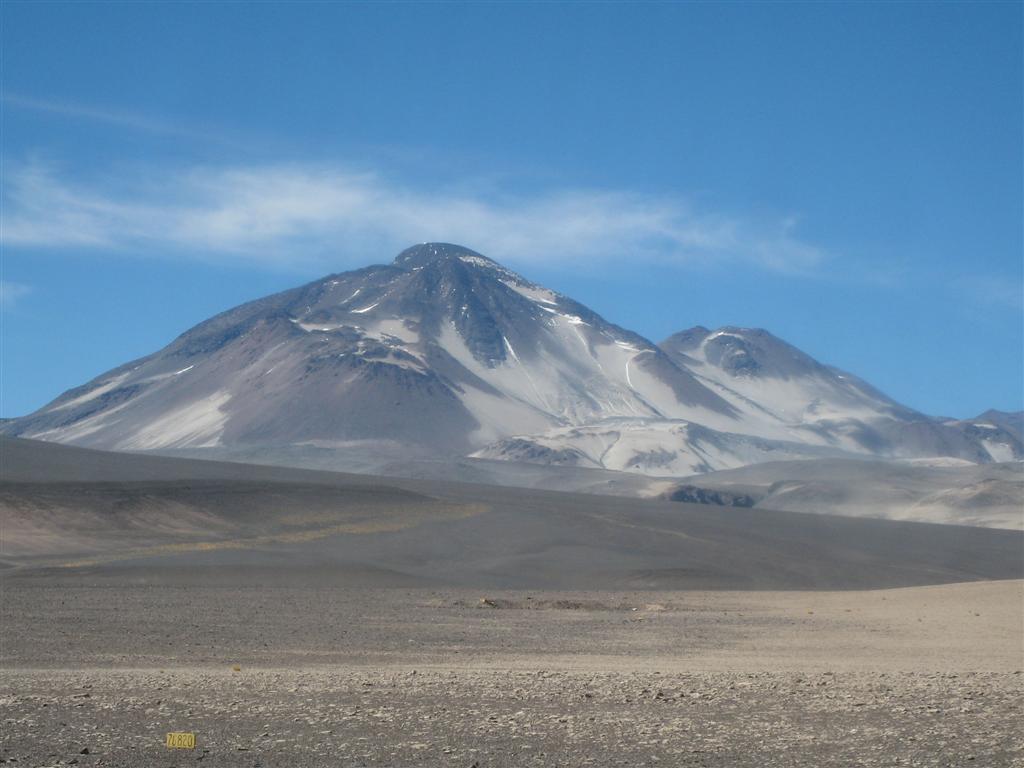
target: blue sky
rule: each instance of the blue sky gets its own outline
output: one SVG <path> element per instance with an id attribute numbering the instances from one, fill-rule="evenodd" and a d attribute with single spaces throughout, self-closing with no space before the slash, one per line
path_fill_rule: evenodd
<path id="1" fill-rule="evenodd" d="M 694 324 L 763 326 L 818 358 L 862 376 L 894 397 L 927 413 L 965 417 L 989 408 L 1022 409 L 1024 326 L 1022 322 L 1022 5 L 1014 3 L 796 4 L 291 4 L 5 3 L 0 8 L 0 158 L 2 162 L 2 416 L 19 416 L 114 366 L 156 350 L 195 323 L 238 303 L 336 271 L 389 260 L 403 245 L 428 240 L 459 241 L 593 307 L 608 318 L 656 340 Z"/>

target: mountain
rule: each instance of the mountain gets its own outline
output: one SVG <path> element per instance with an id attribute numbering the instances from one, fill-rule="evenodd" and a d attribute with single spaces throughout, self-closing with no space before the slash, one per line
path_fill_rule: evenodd
<path id="1" fill-rule="evenodd" d="M 990 409 L 979 416 L 972 421 L 979 422 L 983 422 L 1000 428 L 1009 432 L 1019 439 L 1024 439 L 1024 411 L 1008 412 Z"/>
<path id="2" fill-rule="evenodd" d="M 1011 461 L 1016 456 L 1005 439 L 1007 434 L 1018 441 L 1024 441 L 1024 411 L 1008 412 L 991 409 L 974 418 L 965 420 L 945 420 L 947 425 L 956 427 L 969 433 L 983 442 L 996 460 Z"/>
<path id="3" fill-rule="evenodd" d="M 975 463 L 1012 461 L 1024 455 L 1019 431 L 1014 431 L 1011 413 L 1003 420 L 988 419 L 984 424 L 936 420 L 900 404 L 852 374 L 823 364 L 765 330 L 730 327 L 713 330 L 699 326 L 672 335 L 659 345 L 676 366 L 693 374 L 697 381 L 725 401 L 743 426 L 738 427 L 719 421 L 685 420 L 614 419 L 586 425 L 558 428 L 534 435 L 517 435 L 478 450 L 473 456 L 632 471 L 661 476 L 677 476 L 794 459 L 876 456 L 890 458 L 948 457 Z"/>
<path id="4" fill-rule="evenodd" d="M 943 423 L 900 404 L 849 372 L 824 365 L 763 329 L 724 328 L 714 331 L 699 327 L 673 335 L 660 344 L 673 359 L 739 410 L 750 412 L 749 419 L 762 412 L 784 423 L 797 423 L 829 435 L 841 447 L 852 452 L 899 457 L 949 456 L 981 463 L 1012 460 L 1021 456 L 1021 435 L 995 421 L 995 429 L 983 433 L 963 422 Z"/>
<path id="5" fill-rule="evenodd" d="M 475 252 L 446 244 L 426 244 L 403 251 L 391 264 L 347 272 L 237 307 L 191 329 L 157 353 L 114 370 L 62 396 L 38 412 L 14 423 L 14 434 L 102 448 L 136 450 L 245 444 L 348 443 L 355 441 L 392 441 L 433 453 L 460 454 L 511 434 L 617 416 L 657 418 L 690 416 L 738 423 L 732 408 L 645 338 L 611 324 L 580 304 L 534 284 Z"/>
<path id="6" fill-rule="evenodd" d="M 435 460 L 470 456 L 680 476 L 774 459 L 859 455 L 900 456 L 951 456 L 977 462 L 1023 455 L 1020 439 L 1000 425 L 983 431 L 936 421 L 892 401 L 855 377 L 824 366 L 763 330 L 692 328 L 659 344 L 611 323 L 578 302 L 532 282 L 476 252 L 451 244 L 427 243 L 404 250 L 391 262 L 335 275 L 231 309 L 191 329 L 154 354 L 126 364 L 64 394 L 40 410 L 1 427 L 7 434 L 105 449 L 136 451 L 262 452 L 295 447 L 334 451 L 341 465 L 356 459 L 372 465 L 375 455 Z"/>
<path id="7" fill-rule="evenodd" d="M 1010 433 L 1019 440 L 1024 440 L 1024 411 L 1008 412 L 990 409 L 971 421 L 975 422 L 975 426 L 981 426 L 977 422 L 990 425 L 1004 430 Z"/>

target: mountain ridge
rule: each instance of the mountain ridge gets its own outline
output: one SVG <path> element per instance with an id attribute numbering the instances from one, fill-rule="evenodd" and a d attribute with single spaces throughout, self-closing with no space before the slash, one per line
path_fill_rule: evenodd
<path id="1" fill-rule="evenodd" d="M 541 463 L 562 463 L 679 476 L 777 459 L 859 455 L 906 458 L 946 456 L 977 462 L 1019 459 L 1024 451 L 1009 419 L 990 424 L 934 420 L 898 403 L 854 375 L 823 364 L 763 329 L 693 327 L 657 343 L 608 321 L 583 304 L 533 282 L 475 251 L 449 243 L 425 243 L 404 250 L 391 262 L 335 274 L 229 309 L 185 331 L 161 350 L 118 367 L 62 395 L 34 413 L 2 425 L 6 434 L 113 450 L 211 449 L 224 446 L 317 445 L 347 450 L 384 443 L 416 456 L 469 456 Z"/>

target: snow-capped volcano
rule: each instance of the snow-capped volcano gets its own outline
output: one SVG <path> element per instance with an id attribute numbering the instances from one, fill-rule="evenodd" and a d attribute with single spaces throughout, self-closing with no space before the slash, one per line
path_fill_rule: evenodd
<path id="1" fill-rule="evenodd" d="M 406 249 L 390 263 L 335 275 L 234 308 L 187 331 L 161 351 L 114 370 L 68 392 L 35 413 L 6 425 L 8 434 L 117 450 L 313 445 L 347 447 L 385 443 L 411 453 L 451 457 L 468 455 L 681 474 L 775 458 L 856 453 L 895 455 L 950 455 L 982 462 L 991 456 L 983 441 L 954 426 L 940 424 L 894 402 L 850 375 L 825 367 L 764 331 L 690 329 L 659 345 L 607 321 L 580 303 L 533 283 L 480 254 L 460 246 L 432 242 Z M 1004 431 L 983 437 L 1005 442 L 1013 455 L 1020 455 L 1020 441 Z"/>
<path id="2" fill-rule="evenodd" d="M 472 250 L 445 244 L 425 244 L 403 251 L 392 263 L 339 274 L 230 310 L 186 332 L 159 353 L 119 368 L 67 394 L 17 424 L 18 435 L 124 450 L 316 441 L 392 440 L 463 453 L 512 434 L 587 423 L 609 417 L 733 419 L 732 408 L 648 340 L 609 323 L 583 305 L 532 283 Z"/>

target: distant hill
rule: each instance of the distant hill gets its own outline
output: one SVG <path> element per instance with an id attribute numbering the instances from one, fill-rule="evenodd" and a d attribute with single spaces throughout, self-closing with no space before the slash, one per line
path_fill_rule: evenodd
<path id="1" fill-rule="evenodd" d="M 940 463 L 931 461 L 885 462 L 874 460 L 822 459 L 813 461 L 771 462 L 684 479 L 663 491 L 661 496 L 674 500 L 724 504 L 746 502 L 758 508 L 981 526 L 1024 530 L 1024 464 L 1019 462 L 979 465 L 949 460 Z"/>
<path id="2" fill-rule="evenodd" d="M 7 578 L 37 579 L 57 571 L 90 580 L 113 574 L 144 582 L 168 570 L 209 583 L 250 572 L 254 579 L 297 580 L 310 585 L 415 586 L 453 585 L 485 589 L 845 589 L 890 587 L 1023 577 L 1021 532 L 870 520 L 420 480 L 399 480 L 272 467 L 117 454 L 4 437 L 0 441 L 0 565 Z"/>

